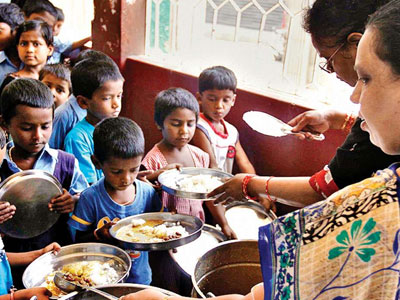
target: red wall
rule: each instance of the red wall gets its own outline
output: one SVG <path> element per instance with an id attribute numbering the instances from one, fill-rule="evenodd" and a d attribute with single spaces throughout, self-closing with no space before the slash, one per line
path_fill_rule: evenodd
<path id="1" fill-rule="evenodd" d="M 293 117 L 306 110 L 302 107 L 283 102 L 260 95 L 238 89 L 236 103 L 226 119 L 238 128 L 240 135 L 240 140 L 243 147 L 256 169 L 257 173 L 261 175 L 290 176 L 310 175 L 319 170 L 333 157 L 336 149 L 343 141 L 345 136 L 343 132 L 337 131 L 332 131 L 326 134 L 326 138 L 324 142 L 308 141 L 301 141 L 292 136 L 277 138 L 262 135 L 254 131 L 243 122 L 242 117 L 244 112 L 251 110 L 263 111 L 273 115 L 285 121 L 289 121 Z M 128 58 L 123 71 L 125 79 L 124 96 L 122 115 L 135 120 L 143 129 L 146 141 L 146 152 L 162 138 L 154 123 L 153 118 L 154 98 L 159 91 L 171 87 L 183 87 L 194 93 L 197 89 L 197 79 L 194 77 L 140 61 L 135 58 Z"/>

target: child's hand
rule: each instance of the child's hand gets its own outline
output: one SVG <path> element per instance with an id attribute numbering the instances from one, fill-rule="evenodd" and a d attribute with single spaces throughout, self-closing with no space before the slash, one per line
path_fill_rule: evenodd
<path id="1" fill-rule="evenodd" d="M 226 237 L 230 240 L 233 239 L 237 239 L 237 235 L 236 234 L 228 224 L 226 224 L 221 227 L 222 231 Z"/>
<path id="2" fill-rule="evenodd" d="M 1 224 L 8 220 L 12 218 L 15 213 L 16 209 L 17 208 L 13 205 L 9 205 L 11 204 L 8 202 L 7 202 L 0 201 L 0 224 Z"/>
<path id="3" fill-rule="evenodd" d="M 51 199 L 48 206 L 50 211 L 55 211 L 58 213 L 68 213 L 73 212 L 76 200 L 75 199 L 66 189 L 63 189 L 63 194 L 62 194 Z"/>
<path id="4" fill-rule="evenodd" d="M 267 211 L 271 210 L 276 213 L 276 206 L 275 202 L 271 202 L 266 196 L 260 195 L 257 198 L 257 202 L 264 206 Z"/>
<path id="5" fill-rule="evenodd" d="M 54 242 L 41 249 L 42 254 L 44 254 L 51 251 L 55 254 L 56 254 L 60 251 L 61 247 L 58 243 Z"/>
<path id="6" fill-rule="evenodd" d="M 180 169 L 184 166 L 182 164 L 176 163 L 171 163 L 173 164 L 168 164 L 168 165 L 161 169 L 159 170 L 164 171 L 173 169 L 182 170 Z"/>
<path id="7" fill-rule="evenodd" d="M 51 292 L 44 287 L 34 287 L 34 288 L 18 290 L 14 293 L 14 299 L 17 300 L 29 300 L 34 296 L 36 296 L 38 300 L 47 300 L 52 294 Z"/>
<path id="8" fill-rule="evenodd" d="M 113 237 L 111 236 L 109 231 L 111 227 L 115 224 L 117 224 L 114 222 L 111 222 L 107 223 L 100 228 L 96 229 L 94 232 L 96 239 L 101 240 L 109 241 L 113 240 Z"/>

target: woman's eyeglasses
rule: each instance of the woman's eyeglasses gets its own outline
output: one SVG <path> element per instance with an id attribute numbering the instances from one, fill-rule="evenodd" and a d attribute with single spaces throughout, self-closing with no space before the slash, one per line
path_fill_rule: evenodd
<path id="1" fill-rule="evenodd" d="M 332 65 L 332 61 L 334 57 L 345 44 L 346 43 L 342 43 L 333 53 L 325 62 L 320 62 L 319 64 L 319 68 L 324 71 L 330 74 L 334 72 L 333 66 Z"/>

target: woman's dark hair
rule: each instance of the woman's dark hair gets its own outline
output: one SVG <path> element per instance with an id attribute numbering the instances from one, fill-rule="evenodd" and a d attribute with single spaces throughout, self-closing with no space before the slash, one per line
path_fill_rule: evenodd
<path id="1" fill-rule="evenodd" d="M 11 3 L 10 4 L 6 3 L 0 3 L 0 22 L 8 24 L 10 26 L 11 30 L 13 30 L 18 26 L 24 22 L 24 15 L 22 11 L 18 5 Z"/>
<path id="2" fill-rule="evenodd" d="M 39 31 L 42 37 L 45 41 L 48 47 L 53 45 L 53 37 L 52 28 L 46 22 L 39 20 L 29 20 L 31 21 L 26 21 L 20 25 L 18 27 L 16 33 L 16 43 L 18 46 L 22 33 L 30 31 Z"/>
<path id="3" fill-rule="evenodd" d="M 107 118 L 100 122 L 96 127 L 93 134 L 94 148 L 94 154 L 98 160 L 102 163 L 111 157 L 115 157 L 124 159 L 135 158 L 144 154 L 144 136 L 140 127 L 133 121 L 127 118 L 121 117 L 115 118 Z"/>
<path id="4" fill-rule="evenodd" d="M 79 96 L 83 96 L 89 99 L 91 99 L 94 92 L 98 89 L 102 87 L 105 82 L 110 81 L 124 81 L 124 79 L 120 72 L 118 67 L 115 62 L 111 62 L 103 60 L 97 60 L 87 59 L 80 62 L 73 67 L 71 74 L 72 90 L 75 97 Z"/>
<path id="5" fill-rule="evenodd" d="M 233 71 L 223 66 L 214 66 L 203 70 L 199 76 L 198 83 L 198 89 L 200 93 L 207 90 L 211 90 L 215 89 L 220 90 L 230 90 L 236 93 L 237 80 L 235 75 Z"/>
<path id="6" fill-rule="evenodd" d="M 69 91 L 70 95 L 72 92 L 71 77 L 71 73 L 69 68 L 63 64 L 59 63 L 57 64 L 48 64 L 46 65 L 40 70 L 39 75 L 39 80 L 42 81 L 45 76 L 49 74 L 53 75 L 56 77 L 68 82 L 69 87 Z"/>
<path id="7" fill-rule="evenodd" d="M 16 115 L 16 109 L 17 105 L 25 105 L 30 107 L 39 108 L 54 108 L 54 101 L 53 96 L 50 90 L 46 85 L 39 81 L 34 79 L 26 78 L 18 78 L 7 84 L 1 94 L 0 102 L 3 120 L 8 124 L 12 118 Z"/>
<path id="8" fill-rule="evenodd" d="M 199 105 L 195 97 L 188 91 L 184 89 L 180 88 L 171 88 L 160 92 L 156 97 L 155 106 L 154 119 L 157 125 L 163 128 L 164 121 L 168 115 L 172 113 L 175 109 L 180 108 L 185 108 L 190 110 L 194 112 L 196 116 L 196 123 L 198 119 L 199 109 Z"/>
<path id="9" fill-rule="evenodd" d="M 382 60 L 390 64 L 393 74 L 400 75 L 400 0 L 393 0 L 381 8 L 372 15 L 367 24 L 367 28 L 374 29 L 375 34 L 373 40 L 376 55 Z"/>
<path id="10" fill-rule="evenodd" d="M 303 21 L 303 26 L 306 31 L 311 34 L 313 38 L 319 42 L 323 39 L 328 38 L 335 38 L 336 40 L 335 44 L 329 46 L 334 47 L 345 42 L 348 35 L 354 32 L 363 33 L 365 30 L 365 24 L 369 16 L 377 10 L 381 6 L 388 2 L 388 0 L 316 0 L 312 6 L 312 7 L 306 10 Z"/>

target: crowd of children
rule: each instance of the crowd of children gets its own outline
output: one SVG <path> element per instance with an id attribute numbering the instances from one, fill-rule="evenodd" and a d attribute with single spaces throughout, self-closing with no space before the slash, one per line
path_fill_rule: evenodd
<path id="1" fill-rule="evenodd" d="M 66 45 L 56 39 L 64 19 L 63 13 L 46 0 L 26 0 L 22 12 L 16 4 L 0 4 L 0 82 L 2 91 L 0 98 L 1 120 L 0 139 L 0 176 L 2 180 L 19 171 L 33 169 L 46 171 L 56 176 L 63 188 L 63 193 L 49 200 L 48 209 L 62 215 L 57 223 L 44 233 L 36 237 L 23 240 L 0 234 L 0 299 L 9 292 L 12 285 L 10 266 L 21 265 L 25 266 L 37 257 L 46 252 L 59 250 L 61 246 L 77 242 L 110 242 L 109 227 L 118 220 L 136 214 L 166 210 L 195 216 L 206 222 L 204 207 L 210 212 L 214 223 L 218 224 L 228 238 L 237 238 L 225 219 L 224 207 L 209 201 L 203 202 L 176 197 L 160 191 L 157 186 L 157 176 L 163 171 L 174 168 L 186 167 L 219 168 L 231 174 L 234 159 L 242 172 L 256 173 L 240 144 L 238 131 L 224 119 L 236 101 L 236 78 L 232 71 L 223 67 L 208 68 L 200 74 L 197 98 L 187 90 L 180 88 L 172 88 L 159 92 L 155 100 L 154 120 L 163 137 L 146 155 L 144 135 L 141 129 L 134 121 L 119 116 L 121 110 L 124 79 L 117 66 L 107 55 L 95 50 L 83 50 L 68 68 L 59 61 L 70 50 L 81 46 L 84 40 Z M 147 252 L 131 252 L 132 266 L 127 282 L 151 284 L 152 276 Z M 45 300 L 49 296 L 44 288 L 21 290 L 10 295 L 11 299 L 29 299 L 33 295 Z M 13 205 L 0 201 L 0 223 L 7 222 L 14 214 L 17 208 Z M 14 282 L 20 282 L 22 273 L 16 269 Z M 144 169 L 150 173 L 146 178 L 140 175 Z"/>

